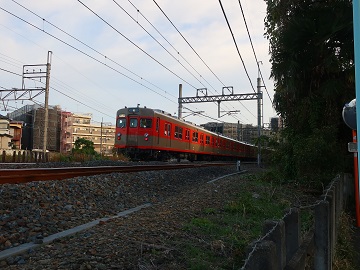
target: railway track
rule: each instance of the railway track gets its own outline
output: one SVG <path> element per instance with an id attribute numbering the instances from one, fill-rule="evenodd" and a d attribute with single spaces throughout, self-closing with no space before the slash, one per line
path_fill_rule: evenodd
<path id="1" fill-rule="evenodd" d="M 155 165 L 146 165 L 124 166 L 108 166 L 86 167 L 73 167 L 51 168 L 37 168 L 15 169 L 0 169 L 0 184 L 14 184 L 31 182 L 36 181 L 59 180 L 82 176 L 115 173 L 113 172 L 121 173 L 145 171 L 164 170 L 184 169 L 189 168 L 194 168 L 216 166 L 229 166 L 229 163 L 193 163 L 191 164 L 177 164 Z"/>

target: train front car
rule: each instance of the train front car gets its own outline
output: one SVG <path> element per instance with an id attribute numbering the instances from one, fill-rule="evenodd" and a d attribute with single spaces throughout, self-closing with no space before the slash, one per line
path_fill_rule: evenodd
<path id="1" fill-rule="evenodd" d="M 116 121 L 115 146 L 119 154 L 123 154 L 133 159 L 145 159 L 152 155 L 153 136 L 154 128 L 154 110 L 146 108 L 135 107 L 133 108 L 124 108 L 117 111 Z"/>

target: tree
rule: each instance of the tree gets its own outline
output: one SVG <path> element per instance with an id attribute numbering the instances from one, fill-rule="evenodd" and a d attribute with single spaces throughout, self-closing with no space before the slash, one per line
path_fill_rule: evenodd
<path id="1" fill-rule="evenodd" d="M 354 58 L 352 16 L 352 0 L 325 0 L 321 1 L 307 0 L 267 0 L 267 15 L 265 21 L 266 35 L 269 40 L 272 67 L 271 76 L 275 82 L 274 105 L 285 126 L 282 134 L 283 140 L 275 160 L 286 177 L 294 179 L 311 179 L 310 173 L 318 178 L 326 177 L 344 168 L 347 157 L 346 145 L 351 139 L 351 132 L 343 122 L 341 114 L 344 104 L 355 98 L 354 73 Z"/>
<path id="2" fill-rule="evenodd" d="M 97 153 L 94 148 L 94 144 L 92 141 L 82 138 L 78 138 L 74 143 L 74 148 L 72 149 L 72 153 L 90 155 L 96 155 Z"/>

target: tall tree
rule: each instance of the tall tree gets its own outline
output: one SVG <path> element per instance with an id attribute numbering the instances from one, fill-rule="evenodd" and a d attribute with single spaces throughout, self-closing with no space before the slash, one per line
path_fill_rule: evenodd
<path id="1" fill-rule="evenodd" d="M 341 114 L 344 104 L 355 97 L 354 76 L 354 57 L 352 17 L 352 0 L 265 0 L 267 4 L 267 15 L 265 21 L 266 35 L 269 40 L 272 68 L 271 76 L 275 82 L 275 88 L 274 105 L 285 126 L 283 136 L 285 142 L 282 146 L 277 162 L 282 164 L 281 168 L 287 177 L 309 179 L 309 171 L 317 176 L 330 174 L 338 170 L 342 169 L 347 156 L 346 145 L 350 138 L 351 131 L 343 123 Z"/>

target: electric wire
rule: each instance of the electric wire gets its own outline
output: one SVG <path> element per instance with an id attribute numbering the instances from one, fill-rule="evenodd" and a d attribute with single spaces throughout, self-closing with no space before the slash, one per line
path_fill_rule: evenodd
<path id="1" fill-rule="evenodd" d="M 216 91 L 214 87 L 196 70 L 186 59 L 178 50 L 174 47 L 162 33 L 149 21 L 135 5 L 129 0 L 128 1 L 136 10 L 155 30 L 174 50 L 194 71 L 209 85 Z"/>
<path id="2" fill-rule="evenodd" d="M 224 87 L 225 85 L 220 79 L 206 63 L 196 51 L 184 36 L 178 29 L 175 25 L 170 19 L 159 5 L 155 0 L 152 0 L 167 19 L 170 23 L 176 30 L 188 45 L 198 57 L 210 71 L 218 80 Z M 255 115 L 243 104 L 239 101 L 240 104 L 251 114 L 255 117 Z M 214 89 L 216 93 L 220 94 L 219 93 Z M 235 109 L 235 108 L 233 105 L 232 107 Z M 250 79 L 250 83 L 252 84 L 251 81 Z M 254 90 L 254 87 L 253 88 Z"/>
<path id="3" fill-rule="evenodd" d="M 24 6 L 20 4 L 14 0 L 11 0 L 14 2 L 36 16 L 43 20 L 43 22 L 46 22 L 67 35 L 71 37 L 85 46 L 96 52 L 101 55 L 106 59 L 108 59 L 112 62 L 118 65 L 134 75 L 140 78 L 154 86 L 159 89 L 162 90 L 162 89 L 153 84 L 149 81 L 145 80 L 144 78 L 140 76 L 128 69 L 116 62 L 112 60 L 105 55 L 88 45 L 83 42 L 60 28 L 41 17 Z M 143 86 L 148 89 L 165 98 L 172 102 L 174 102 L 172 100 L 155 91 L 140 83 Z M 43 29 L 42 31 L 57 39 L 58 38 L 53 36 L 47 32 Z M 212 119 L 215 119 L 209 116 L 203 115 L 203 116 Z M 66 43 L 64 44 L 68 45 L 74 49 L 78 50 L 77 49 Z M 106 63 L 101 63 L 110 68 Z M 121 74 L 130 79 L 132 79 L 123 74 Z M 34 27 L 40 30 L 42 30 L 37 27 Z M 167 93 L 164 89 L 163 92 Z M 177 98 L 169 93 L 168 93 L 170 95 Z M 97 60 L 91 57 L 89 57 L 95 60 Z M 61 40 L 58 39 L 59 41 L 63 41 Z"/>
<path id="4" fill-rule="evenodd" d="M 186 67 L 170 52 L 156 39 L 153 35 L 142 26 L 139 22 L 126 11 L 117 1 L 113 0 L 114 3 L 122 10 L 135 22 L 154 40 L 157 43 L 176 61 L 201 84 L 205 87 L 205 86 L 190 70 Z"/>
<path id="5" fill-rule="evenodd" d="M 235 38 L 229 22 L 226 14 L 222 4 L 221 0 L 219 0 L 219 3 L 221 7 L 224 17 L 227 23 L 229 29 L 232 36 L 233 41 L 237 50 L 238 54 L 240 58 L 245 71 L 250 83 L 252 88 L 255 94 L 256 92 L 250 77 L 245 65 L 245 64 L 241 55 Z"/>
<path id="6" fill-rule="evenodd" d="M 132 44 L 149 57 L 164 68 L 184 82 L 191 86 L 195 89 L 197 89 L 196 87 L 186 80 L 182 78 L 177 74 L 171 70 L 159 61 L 132 41 L 117 29 L 99 15 L 85 4 L 82 1 L 78 0 L 79 4 L 80 3 L 92 13 L 102 21 L 119 34 Z"/>
<path id="7" fill-rule="evenodd" d="M 225 86 L 225 85 L 220 79 L 212 70 L 205 62 L 201 57 L 191 45 L 178 29 L 166 14 L 158 4 L 155 0 L 153 0 L 153 1 L 159 9 L 167 19 L 173 26 L 184 40 L 193 51 L 203 63 L 209 70 L 218 80 L 221 84 Z"/>
<path id="8" fill-rule="evenodd" d="M 266 86 L 265 83 L 262 73 L 260 68 L 258 59 L 257 58 L 253 44 L 249 30 L 247 23 L 242 6 L 241 2 L 242 1 L 238 0 L 240 8 L 242 15 L 246 28 L 247 32 L 251 45 L 254 56 L 257 64 L 258 70 L 262 80 L 264 87 L 269 98 L 272 104 L 273 104 L 273 102 L 270 96 Z"/>
<path id="9" fill-rule="evenodd" d="M 0 9 L 13 16 L 24 22 L 37 29 L 43 32 L 57 40 L 74 49 L 79 52 L 96 61 L 119 73 L 120 74 L 135 82 L 156 93 L 172 102 L 174 102 L 173 101 L 159 93 L 150 88 L 143 84 L 133 79 L 126 75 L 111 67 L 105 63 L 93 57 L 68 43 L 53 35 L 43 29 L 40 28 L 27 21 L 12 13 L 0 7 Z M 202 116 L 213 120 L 218 121 L 218 120 L 209 116 L 203 114 L 199 114 Z M 80 42 L 85 45 L 89 47 L 89 46 L 77 39 Z M 64 32 L 64 31 L 52 24 L 55 27 Z M 187 109 L 193 112 L 195 112 L 194 111 L 188 108 L 185 109 Z M 26 9 L 30 12 L 31 12 L 31 11 L 24 7 Z M 108 59 L 105 55 L 103 55 L 103 56 Z M 17 2 L 13 0 L 14 2 L 18 4 Z M 47 21 L 44 18 L 43 21 Z M 35 14 L 32 12 L 35 15 L 39 17 L 39 16 Z M 23 7 L 23 6 L 19 4 L 19 5 Z M 67 97 L 71 98 L 70 96 Z M 76 101 L 78 100 L 73 99 Z"/>
<path id="10" fill-rule="evenodd" d="M 206 88 L 206 87 L 191 71 L 187 68 L 171 53 L 152 35 L 133 17 L 116 1 L 114 0 L 112 1 L 121 9 L 135 22 L 154 40 L 157 43 L 174 59 L 187 71 L 201 84 Z M 166 41 L 176 50 L 167 40 Z M 235 119 L 240 120 L 236 117 L 235 117 L 232 115 Z M 199 76 L 203 78 L 200 74 L 198 72 Z M 161 36 L 165 38 L 162 34 Z M 159 31 L 157 32 L 161 34 Z M 133 6 L 136 8 L 134 5 Z M 147 21 L 149 22 L 148 19 Z M 152 24 L 151 25 L 154 27 Z M 157 30 L 156 27 L 155 29 Z M 212 87 L 211 84 L 210 86 Z M 216 91 L 214 88 L 213 89 Z M 138 9 L 137 10 L 138 12 Z"/>
<path id="11" fill-rule="evenodd" d="M 111 116 L 103 112 L 99 111 L 99 110 L 88 105 L 70 96 L 55 88 L 50 86 L 49 88 L 59 93 L 64 96 L 85 106 L 102 114 L 110 117 L 113 118 L 113 116 Z M 20 74 L 13 72 L 0 68 L 0 70 L 2 70 L 22 77 L 22 74 Z M 40 82 L 40 83 L 45 84 L 44 82 Z M 31 79 L 29 80 L 33 80 L 35 79 Z M 35 80 L 38 82 L 40 81 Z M 31 100 L 30 98 L 29 100 Z"/>
<path id="12" fill-rule="evenodd" d="M 172 94 L 167 93 L 167 91 L 162 89 L 134 72 L 117 62 L 113 60 L 107 56 L 77 38 L 60 28 L 37 14 L 24 6 L 20 4 L 17 1 L 13 0 L 11 0 L 29 12 L 46 22 L 53 27 L 70 37 L 88 48 L 97 53 L 106 59 L 118 66 L 124 69 L 130 73 L 134 75 L 140 79 L 143 80 L 156 88 L 170 95 Z M 176 98 L 178 97 L 171 95 Z"/>

